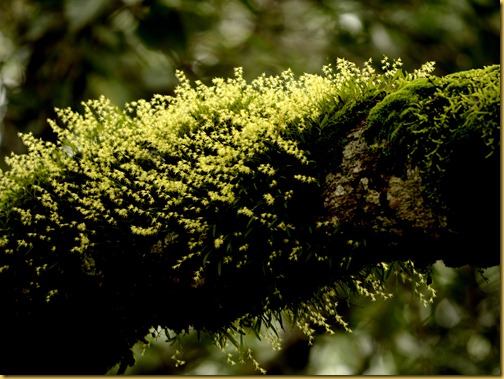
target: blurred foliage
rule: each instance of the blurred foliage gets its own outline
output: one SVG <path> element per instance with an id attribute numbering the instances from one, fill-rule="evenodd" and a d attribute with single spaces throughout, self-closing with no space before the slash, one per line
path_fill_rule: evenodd
<path id="1" fill-rule="evenodd" d="M 439 75 L 500 62 L 500 4 L 494 0 L 412 0 L 407 2 L 368 0 L 183 0 L 12 0 L 0 2 L 0 121 L 2 125 L 0 148 L 1 157 L 12 151 L 21 152 L 24 148 L 15 133 L 30 131 L 49 140 L 54 138 L 46 123 L 46 118 L 55 118 L 54 107 L 72 107 L 79 110 L 80 101 L 104 95 L 117 104 L 141 98 L 150 98 L 154 93 L 171 94 L 176 84 L 175 69 L 182 69 L 191 80 L 197 78 L 207 83 L 214 77 L 231 76 L 233 67 L 244 66 L 244 76 L 249 79 L 262 73 L 277 74 L 290 66 L 295 74 L 319 71 L 322 66 L 341 57 L 360 63 L 372 56 L 377 63 L 383 55 L 403 58 L 407 70 L 426 61 L 436 61 Z M 362 313 L 351 313 L 355 333 L 320 338 L 309 352 L 310 356 L 305 373 L 398 373 L 497 374 L 499 369 L 500 302 L 499 273 L 496 269 L 489 270 L 489 284 L 472 269 L 450 270 L 436 266 L 439 287 L 438 302 L 428 309 L 418 308 L 400 288 L 393 307 L 391 301 L 362 304 Z M 195 348 L 186 347 L 184 354 L 188 364 L 185 368 L 168 367 L 167 344 L 153 344 L 147 356 L 127 373 L 139 373 L 141 369 L 159 373 L 219 373 L 244 373 L 209 354 L 195 338 Z M 286 348 L 270 359 L 280 363 L 280 355 L 292 350 Z M 306 343 L 293 334 L 293 345 Z M 198 359 L 207 366 L 195 366 Z"/>

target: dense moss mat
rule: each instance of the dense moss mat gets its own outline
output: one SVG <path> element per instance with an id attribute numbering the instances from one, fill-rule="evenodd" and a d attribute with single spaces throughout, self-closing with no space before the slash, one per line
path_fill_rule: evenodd
<path id="1" fill-rule="evenodd" d="M 63 126 L 50 122 L 59 139 L 55 144 L 24 137 L 30 153 L 9 158 L 10 170 L 2 174 L 0 184 L 0 307 L 2 311 L 0 359 L 0 372 L 7 374 L 101 374 L 120 361 L 123 367 L 134 362 L 130 348 L 153 328 L 165 329 L 167 336 L 177 342 L 191 328 L 211 335 L 220 349 L 229 341 L 237 346 L 238 355 L 250 356 L 239 337 L 249 329 L 260 337 L 275 331 L 277 319 L 285 318 L 313 338 L 314 329 L 329 332 L 334 326 L 348 327 L 336 310 L 337 302 L 352 293 L 373 297 L 389 297 L 383 288 L 384 278 L 397 269 L 418 283 L 418 294 L 432 293 L 425 276 L 410 263 L 381 263 L 380 251 L 370 251 L 346 234 L 346 226 L 331 218 L 324 201 L 327 175 L 340 167 L 351 130 L 365 127 L 370 151 L 379 164 L 375 167 L 399 175 L 409 161 L 418 163 L 429 185 L 424 188 L 435 209 L 451 212 L 461 225 L 455 225 L 455 235 L 466 233 L 472 217 L 487 217 L 478 206 L 463 204 L 471 189 L 458 190 L 464 183 L 465 164 L 484 189 L 468 177 L 487 208 L 494 205 L 494 197 L 485 197 L 488 185 L 495 191 L 494 162 L 499 150 L 499 69 L 494 67 L 438 78 L 431 75 L 431 63 L 408 75 L 400 70 L 400 60 L 392 64 L 384 59 L 385 72 L 378 75 L 368 62 L 362 69 L 340 59 L 335 70 L 325 66 L 323 75 L 305 75 L 297 79 L 288 71 L 277 77 L 262 76 L 247 84 L 238 69 L 234 79 L 215 79 L 213 86 L 191 86 L 182 74 L 176 96 L 130 103 L 122 111 L 104 98 L 86 103 L 83 115 L 64 109 L 58 112 Z M 358 250 L 360 258 L 350 262 Z"/>
<path id="2" fill-rule="evenodd" d="M 425 188 L 427 202 L 439 214 L 445 214 L 453 234 L 446 246 L 440 244 L 439 249 L 447 249 L 449 254 L 441 254 L 437 248 L 430 259 L 442 256 L 446 263 L 455 266 L 470 264 L 482 266 L 499 264 L 499 254 L 479 253 L 489 251 L 494 252 L 499 251 L 500 208 L 500 102 L 500 66 L 494 65 L 483 69 L 466 71 L 442 77 L 432 77 L 418 79 L 391 94 L 370 111 L 367 134 L 370 143 L 375 143 L 386 157 L 382 161 L 389 171 L 404 178 L 407 169 L 414 165 L 420 169 Z"/>

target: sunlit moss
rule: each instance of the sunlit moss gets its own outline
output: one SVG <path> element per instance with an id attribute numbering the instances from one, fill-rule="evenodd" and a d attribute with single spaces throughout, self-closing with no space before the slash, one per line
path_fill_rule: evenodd
<path id="1" fill-rule="evenodd" d="M 400 60 L 392 62 L 383 59 L 384 73 L 376 73 L 369 61 L 362 68 L 339 58 L 335 69 L 325 66 L 323 75 L 306 74 L 296 79 L 290 70 L 273 77 L 262 76 L 247 84 L 238 68 L 233 79 L 215 79 L 210 87 L 196 81 L 194 88 L 182 72 L 178 73 L 180 84 L 174 97 L 156 95 L 151 101 L 141 100 L 127 104 L 123 111 L 104 98 L 85 102 L 82 115 L 66 108 L 57 112 L 62 125 L 49 121 L 59 139 L 54 143 L 37 140 L 28 134 L 23 137 L 30 153 L 7 158 L 11 169 L 0 176 L 0 248 L 0 286 L 13 289 L 16 300 L 50 307 L 79 291 L 66 286 L 64 276 L 77 269 L 84 274 L 81 285 L 99 293 L 108 312 L 122 318 L 121 330 L 128 334 L 120 348 L 126 351 L 152 327 L 161 327 L 180 336 L 192 328 L 213 334 L 217 346 L 224 349 L 231 340 L 241 355 L 256 362 L 239 337 L 250 328 L 277 346 L 279 342 L 270 336 L 278 327 L 275 320 L 288 319 L 312 339 L 316 328 L 331 334 L 335 325 L 351 330 L 336 309 L 342 294 L 354 293 L 374 299 L 390 297 L 382 285 L 391 271 L 418 284 L 415 288 L 420 300 L 430 302 L 434 292 L 410 261 L 399 266 L 380 264 L 360 270 L 349 270 L 351 251 L 362 242 L 349 240 L 341 251 L 326 250 L 325 239 L 338 233 L 338 221 L 326 220 L 321 189 L 332 163 L 318 159 L 341 147 L 345 137 L 338 129 L 341 125 L 364 120 L 367 112 L 389 95 L 372 113 L 370 131 L 394 116 L 390 104 L 409 102 L 413 87 L 429 91 L 433 66 L 431 62 L 409 75 L 402 72 Z M 399 130 L 386 130 L 374 134 L 394 145 Z M 484 140 L 491 144 L 494 132 L 483 128 Z M 176 304 L 176 317 L 165 312 Z"/>

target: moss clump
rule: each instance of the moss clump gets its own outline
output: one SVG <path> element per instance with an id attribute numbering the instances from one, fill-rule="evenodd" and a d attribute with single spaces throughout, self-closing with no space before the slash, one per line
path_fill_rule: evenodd
<path id="1" fill-rule="evenodd" d="M 153 328 L 160 328 L 176 339 L 192 329 L 210 333 L 222 349 L 229 340 L 245 355 L 240 338 L 249 329 L 261 336 L 275 331 L 275 320 L 285 317 L 312 337 L 315 326 L 330 332 L 335 323 L 347 327 L 335 309 L 342 294 L 351 291 L 370 297 L 389 297 L 382 289 L 384 275 L 394 268 L 381 262 L 362 269 L 349 268 L 349 252 L 355 247 L 346 243 L 337 251 L 327 244 L 328 238 L 339 234 L 337 221 L 328 220 L 322 194 L 326 174 L 340 162 L 347 131 L 365 121 L 366 114 L 378 103 L 379 110 L 371 111 L 370 130 L 389 120 L 382 115 L 395 107 L 384 95 L 410 93 L 407 84 L 429 83 L 430 64 L 408 76 L 399 71 L 400 60 L 391 65 L 385 58 L 385 73 L 377 74 L 368 61 L 363 69 L 339 59 L 336 70 L 324 67 L 324 75 L 304 75 L 297 79 L 288 71 L 277 77 L 262 76 L 248 84 L 238 68 L 234 79 L 215 79 L 211 87 L 197 82 L 195 88 L 179 73 L 181 83 L 174 97 L 155 96 L 151 101 L 132 102 L 122 111 L 104 98 L 86 103 L 83 115 L 67 109 L 58 111 L 64 127 L 50 122 L 58 137 L 56 144 L 39 141 L 26 134 L 24 138 L 30 153 L 9 158 L 11 169 L 0 176 L 0 308 L 9 310 L 0 331 L 9 348 L 0 352 L 6 355 L 20 339 L 32 339 L 30 357 L 35 373 L 75 373 L 75 367 L 83 368 L 82 373 L 101 373 L 119 361 L 124 365 L 133 364 L 130 348 Z M 80 353 L 59 348 L 63 335 L 53 338 L 61 330 L 78 330 Z M 25 362 L 14 358 L 2 363 L 0 371 L 8 373 L 28 373 Z M 410 264 L 400 267 L 425 285 L 425 279 Z M 389 145 L 410 138 L 396 139 L 397 132 L 386 133 Z M 55 348 L 60 362 L 52 362 L 44 352 Z M 93 351 L 96 355 L 84 363 L 81 353 Z"/>
<path id="2" fill-rule="evenodd" d="M 405 167 L 404 162 L 414 162 L 422 171 L 428 184 L 428 189 L 432 194 L 440 192 L 439 187 L 449 166 L 459 165 L 455 156 L 461 150 L 460 146 L 471 140 L 475 142 L 472 149 L 487 158 L 494 154 L 500 137 L 499 117 L 500 97 L 500 67 L 496 65 L 482 69 L 463 72 L 441 77 L 419 78 L 388 96 L 369 113 L 367 138 L 372 142 L 377 143 L 383 151 L 396 165 Z M 438 198 L 433 200 L 446 201 Z"/>
<path id="3" fill-rule="evenodd" d="M 444 259 L 446 263 L 455 266 L 479 260 L 463 259 L 456 250 L 458 245 L 466 251 L 499 251 L 499 205 L 500 139 L 500 67 L 496 65 L 481 69 L 467 71 L 446 76 L 417 79 L 391 94 L 371 110 L 368 119 L 367 139 L 384 154 L 383 165 L 389 168 L 391 174 L 405 179 L 409 170 L 419 170 L 422 177 L 424 199 L 435 214 L 443 214 L 458 244 L 451 243 L 452 255 Z M 489 265 L 498 264 L 498 260 L 488 260 Z M 478 264 L 486 264 L 480 260 Z"/>

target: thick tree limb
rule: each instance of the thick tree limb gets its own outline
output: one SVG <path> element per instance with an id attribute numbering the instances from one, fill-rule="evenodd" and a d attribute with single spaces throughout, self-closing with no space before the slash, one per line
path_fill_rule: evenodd
<path id="1" fill-rule="evenodd" d="M 61 112 L 68 129 L 55 128 L 60 136 L 59 146 L 28 140 L 31 154 L 12 159 L 12 171 L 3 174 L 0 196 L 2 234 L 0 242 L 0 306 L 3 311 L 0 338 L 5 342 L 0 349 L 0 371 L 9 374 L 102 373 L 118 362 L 132 364 L 130 348 L 153 327 L 161 326 L 180 334 L 191 328 L 232 340 L 234 331 L 273 327 L 272 319 L 283 314 L 307 330 L 314 318 L 323 329 L 341 321 L 333 307 L 342 290 L 383 297 L 380 275 L 389 273 L 394 262 L 413 261 L 420 272 L 439 259 L 452 266 L 469 264 L 481 267 L 499 265 L 500 69 L 496 66 L 440 78 L 424 75 L 402 77 L 398 71 L 377 77 L 369 67 L 362 71 L 340 62 L 340 75 L 327 71 L 326 78 L 306 76 L 297 81 L 287 73 L 281 78 L 260 78 L 250 86 L 240 78 L 193 90 L 183 81 L 177 98 L 129 105 L 124 113 L 104 101 L 88 104 L 85 116 Z M 75 350 L 64 348 L 69 330 L 77 340 Z M 408 274 L 422 277 L 412 266 Z"/>

